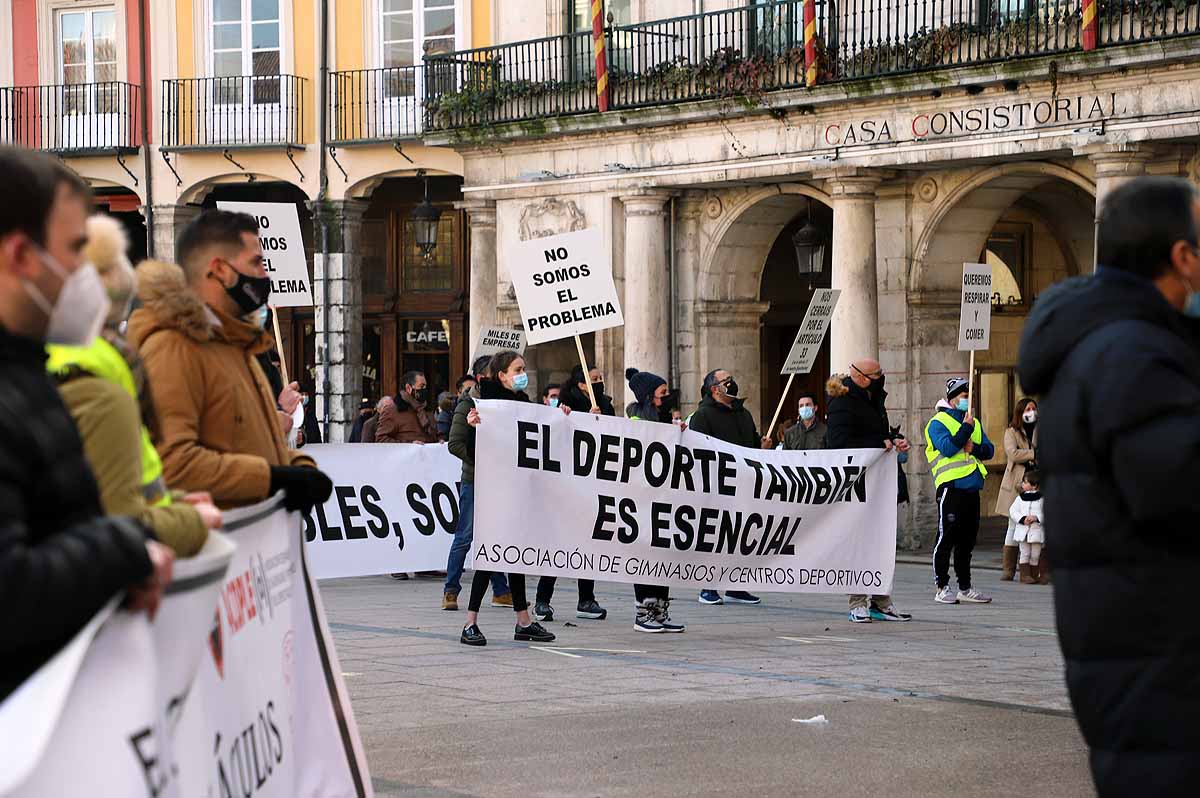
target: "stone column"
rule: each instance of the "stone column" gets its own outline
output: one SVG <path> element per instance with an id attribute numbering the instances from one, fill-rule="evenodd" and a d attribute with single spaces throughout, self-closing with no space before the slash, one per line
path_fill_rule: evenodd
<path id="1" fill-rule="evenodd" d="M 854 173 L 832 175 L 827 182 L 827 189 L 832 199 L 833 214 L 831 287 L 842 291 L 831 324 L 831 372 L 844 372 L 855 359 L 879 357 L 879 327 L 875 232 L 875 193 L 881 177 Z"/>
<path id="2" fill-rule="evenodd" d="M 1087 152 L 1089 160 L 1094 164 L 1096 176 L 1096 200 L 1097 216 L 1105 198 L 1110 192 L 1131 179 L 1146 174 L 1146 165 L 1151 156 L 1149 151 L 1134 144 L 1125 145 L 1099 145 L 1104 148 Z"/>
<path id="3" fill-rule="evenodd" d="M 169 204 L 171 205 L 155 205 L 153 209 L 153 229 L 148 232 L 152 240 L 155 259 L 174 263 L 178 261 L 175 254 L 177 240 L 183 229 L 200 214 L 202 207 L 194 205 Z"/>
<path id="4" fill-rule="evenodd" d="M 671 327 L 670 282 L 667 254 L 668 241 L 667 208 L 669 192 L 647 190 L 619 196 L 625 208 L 624 317 L 624 367 L 652 372 L 669 380 L 670 370 Z M 620 379 L 619 385 L 624 384 L 624 373 L 609 377 Z"/>
<path id="5" fill-rule="evenodd" d="M 361 251 L 362 219 L 368 204 L 354 199 L 311 203 L 315 228 L 314 281 L 317 387 L 317 410 L 325 442 L 337 443 L 347 441 L 361 400 L 362 380 L 362 294 Z M 328 258 L 323 257 L 322 228 L 328 238 Z"/>
<path id="6" fill-rule="evenodd" d="M 469 359 L 473 354 L 482 328 L 496 323 L 498 302 L 497 287 L 497 247 L 495 202 L 490 200 L 467 200 L 456 203 L 455 207 L 466 211 L 468 215 L 469 231 L 469 312 L 468 337 L 466 344 Z"/>
<path id="7" fill-rule="evenodd" d="M 720 300 L 698 299 L 693 302 L 699 372 L 691 390 L 698 392 L 704 375 L 713 370 L 724 369 L 732 373 L 739 384 L 739 395 L 746 400 L 745 405 L 754 417 L 759 430 L 770 421 L 770 417 L 763 419 L 760 414 L 773 412 L 773 407 L 764 409 L 760 405 L 762 380 L 761 369 L 761 339 L 762 317 L 769 309 L 771 303 L 748 299 L 734 299 Z M 694 406 L 685 403 L 685 416 Z"/>

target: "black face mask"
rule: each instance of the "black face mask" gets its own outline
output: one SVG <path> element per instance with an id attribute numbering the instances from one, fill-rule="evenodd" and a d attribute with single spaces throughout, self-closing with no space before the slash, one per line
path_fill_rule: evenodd
<path id="1" fill-rule="evenodd" d="M 596 397 L 604 396 L 605 384 L 603 381 L 591 383 L 593 391 Z"/>
<path id="2" fill-rule="evenodd" d="M 428 395 L 428 389 L 413 389 L 412 392 L 413 399 L 419 404 L 423 405 L 427 401 Z"/>
<path id="3" fill-rule="evenodd" d="M 732 397 L 738 397 L 739 387 L 737 383 L 733 378 L 729 378 L 724 384 L 726 394 Z"/>
<path id="4" fill-rule="evenodd" d="M 882 375 L 877 379 L 871 380 L 870 389 L 871 393 L 876 394 L 883 390 L 885 385 L 886 375 Z"/>
<path id="5" fill-rule="evenodd" d="M 680 395 L 679 390 L 671 390 L 662 401 L 661 408 L 669 415 L 670 411 L 679 407 Z"/>
<path id="6" fill-rule="evenodd" d="M 271 291 L 271 282 L 269 277 L 251 277 L 234 270 L 238 278 L 233 286 L 225 287 L 226 292 L 239 308 L 244 316 L 259 310 L 268 301 Z"/>

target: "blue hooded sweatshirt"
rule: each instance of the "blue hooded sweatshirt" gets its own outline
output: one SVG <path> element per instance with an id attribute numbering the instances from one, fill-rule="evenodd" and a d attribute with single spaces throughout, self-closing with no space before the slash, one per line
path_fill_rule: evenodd
<path id="1" fill-rule="evenodd" d="M 946 426 L 935 418 L 929 426 L 928 435 L 935 448 L 945 457 L 957 455 L 970 439 L 972 429 L 964 425 L 960 427 L 958 433 L 952 436 Z M 977 469 L 969 475 L 956 480 L 950 485 L 959 490 L 980 492 L 984 486 L 984 478 Z M 996 449 L 981 426 L 982 442 L 975 447 L 973 454 L 979 461 L 985 462 L 994 456 Z M 939 411 L 948 413 L 961 423 L 965 413 L 944 403 L 939 403 Z M 977 417 L 974 424 L 982 424 Z"/>

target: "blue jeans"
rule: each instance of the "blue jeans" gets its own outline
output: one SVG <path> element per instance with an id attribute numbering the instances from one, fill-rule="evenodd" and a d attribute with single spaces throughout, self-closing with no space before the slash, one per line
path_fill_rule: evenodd
<path id="1" fill-rule="evenodd" d="M 463 481 L 459 493 L 459 518 L 452 545 L 449 553 L 447 567 L 447 577 L 443 592 L 457 594 L 461 592 L 461 580 L 467 555 L 471 548 L 473 537 L 473 521 L 474 499 L 473 483 Z M 491 580 L 493 595 L 500 596 L 508 594 L 510 590 L 503 573 L 492 573 Z"/>

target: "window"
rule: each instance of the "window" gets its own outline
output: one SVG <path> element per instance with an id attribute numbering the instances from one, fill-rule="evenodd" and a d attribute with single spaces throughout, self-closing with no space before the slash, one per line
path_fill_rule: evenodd
<path id="1" fill-rule="evenodd" d="M 992 266 L 993 282 L 993 300 L 1007 306 L 1021 306 L 1025 304 L 1025 276 L 1029 255 L 1031 228 L 1028 224 L 1002 223 L 995 226 L 986 243 L 979 261 Z"/>
<path id="2" fill-rule="evenodd" d="M 89 86 L 85 84 L 110 83 L 118 80 L 117 46 L 115 12 L 111 6 L 100 8 L 64 11 L 57 15 L 58 80 L 63 84 L 63 111 L 67 114 L 115 113 L 119 97 L 116 85 Z"/>
<path id="3" fill-rule="evenodd" d="M 212 76 L 223 79 L 215 82 L 216 102 L 220 104 L 278 104 L 280 100 L 281 46 L 281 0 L 212 0 Z"/>
<path id="4" fill-rule="evenodd" d="M 566 0 L 567 30 L 571 37 L 568 50 L 571 62 L 570 73 L 571 79 L 578 81 L 595 76 L 595 60 L 592 36 L 591 0 Z M 608 57 L 607 68 L 612 72 L 631 71 L 633 51 L 632 47 L 633 35 L 614 31 L 608 44 Z M 632 24 L 631 0 L 609 0 L 605 5 L 605 26 L 609 25 L 606 18 L 612 15 L 614 26 L 626 26 Z"/>
<path id="5" fill-rule="evenodd" d="M 803 46 L 803 27 L 802 6 L 798 4 L 776 5 L 776 0 L 752 0 L 751 7 L 752 22 L 748 28 L 750 35 L 749 52 L 777 56 L 783 55 L 789 50 Z"/>
<path id="6" fill-rule="evenodd" d="M 401 290 L 405 292 L 435 292 L 452 291 L 455 287 L 455 244 L 454 227 L 459 215 L 444 209 L 438 224 L 437 246 L 429 258 L 424 257 L 416 243 L 412 220 L 405 214 L 402 218 L 403 231 L 401 246 Z"/>
<path id="7" fill-rule="evenodd" d="M 457 30 L 455 0 L 380 0 L 381 22 L 381 63 L 384 68 L 409 67 L 421 64 L 424 54 L 433 55 L 454 52 L 457 48 Z M 413 96 L 416 91 L 415 72 L 404 70 L 388 78 L 388 96 Z"/>

